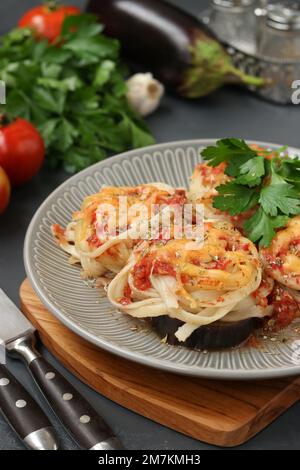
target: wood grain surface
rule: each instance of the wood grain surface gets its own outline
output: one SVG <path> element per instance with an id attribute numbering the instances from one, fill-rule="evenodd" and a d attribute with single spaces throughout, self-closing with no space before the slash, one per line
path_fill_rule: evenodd
<path id="1" fill-rule="evenodd" d="M 123 406 L 157 422 L 197 439 L 213 444 L 226 447 L 239 445 L 251 438 L 300 398 L 300 377 L 261 381 L 217 381 L 180 376 L 153 369 L 118 357 L 96 347 L 69 330 L 45 309 L 26 279 L 20 289 L 21 305 L 24 312 L 37 329 L 44 344 L 65 366 L 84 382 L 103 395 Z"/>

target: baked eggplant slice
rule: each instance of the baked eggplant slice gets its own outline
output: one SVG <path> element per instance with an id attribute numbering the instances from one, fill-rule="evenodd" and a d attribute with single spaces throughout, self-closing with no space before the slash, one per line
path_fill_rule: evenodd
<path id="1" fill-rule="evenodd" d="M 228 348 L 237 346 L 246 341 L 256 329 L 261 326 L 261 320 L 257 318 L 251 318 L 235 322 L 215 322 L 209 325 L 202 326 L 195 330 L 187 340 L 183 342 L 179 342 L 175 335 L 175 333 L 179 327 L 183 324 L 180 320 L 174 319 L 167 316 L 159 316 L 151 319 L 152 326 L 162 338 L 166 338 L 168 344 L 184 346 L 192 349 L 207 350 Z"/>

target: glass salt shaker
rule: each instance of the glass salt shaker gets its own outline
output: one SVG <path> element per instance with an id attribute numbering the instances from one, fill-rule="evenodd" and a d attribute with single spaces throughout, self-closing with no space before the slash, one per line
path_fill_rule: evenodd
<path id="1" fill-rule="evenodd" d="M 266 57 L 287 60 L 294 60 L 300 59 L 300 3 L 291 1 L 274 4 L 269 4 L 263 9 L 256 9 L 255 14 L 258 19 L 257 42 L 257 52 L 261 55 Z"/>
<path id="2" fill-rule="evenodd" d="M 255 42 L 256 31 L 255 22 L 256 20 L 254 12 L 258 2 L 257 0 L 211 0 L 211 5 L 212 9 L 209 20 L 209 26 L 215 33 L 220 40 L 246 53 L 251 53 L 255 52 Z"/>

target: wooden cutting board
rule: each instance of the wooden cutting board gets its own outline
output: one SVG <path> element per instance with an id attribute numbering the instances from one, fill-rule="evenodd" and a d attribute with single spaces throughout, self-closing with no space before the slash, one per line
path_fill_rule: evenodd
<path id="1" fill-rule="evenodd" d="M 236 446 L 246 441 L 265 427 L 300 398 L 300 377 L 248 382 L 206 380 L 175 375 L 157 370 L 120 358 L 94 346 L 72 332 L 61 323 L 43 306 L 30 285 L 29 281 L 25 280 L 20 289 L 21 306 L 24 312 L 37 329 L 43 342 L 52 353 L 70 370 L 79 378 L 101 394 L 127 408 L 168 427 L 197 439 L 220 446 Z"/>

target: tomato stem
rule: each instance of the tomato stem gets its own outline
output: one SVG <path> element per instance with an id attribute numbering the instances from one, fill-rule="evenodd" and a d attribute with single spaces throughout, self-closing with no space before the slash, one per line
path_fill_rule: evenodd
<path id="1" fill-rule="evenodd" d="M 56 11 L 60 5 L 62 3 L 58 0 L 44 0 L 43 2 L 50 12 L 51 11 Z"/>
<path id="2" fill-rule="evenodd" d="M 7 125 L 8 121 L 7 116 L 3 113 L 1 113 L 0 116 L 0 128 L 2 128 L 6 123 Z"/>

